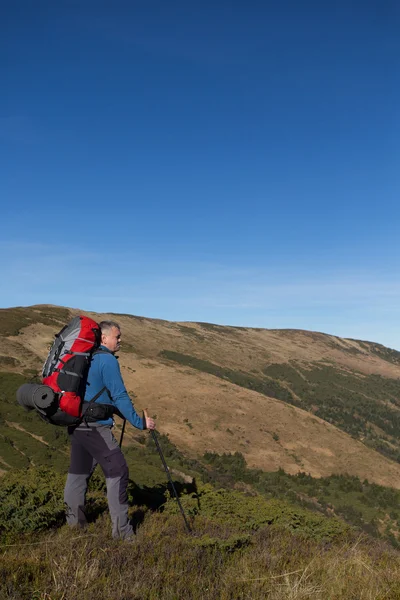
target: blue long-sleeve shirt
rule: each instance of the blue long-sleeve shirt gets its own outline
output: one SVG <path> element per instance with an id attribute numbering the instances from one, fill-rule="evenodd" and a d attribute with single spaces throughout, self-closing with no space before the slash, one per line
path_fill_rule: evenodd
<path id="1" fill-rule="evenodd" d="M 90 401 L 103 387 L 108 388 L 94 401 L 100 403 L 113 404 L 125 419 L 129 421 L 133 426 L 139 429 L 143 429 L 143 419 L 136 412 L 124 384 L 117 358 L 104 346 L 100 346 L 101 352 L 94 354 L 89 370 L 84 401 Z M 113 418 L 106 419 L 108 420 L 96 421 L 102 425 L 113 425 Z"/>

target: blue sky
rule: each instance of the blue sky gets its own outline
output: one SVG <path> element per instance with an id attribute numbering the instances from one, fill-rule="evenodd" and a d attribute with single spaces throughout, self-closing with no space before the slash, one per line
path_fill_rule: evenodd
<path id="1" fill-rule="evenodd" d="M 47 303 L 103 312 L 121 312 L 160 318 L 273 328 L 299 328 L 376 341 L 400 350 L 399 160 L 400 156 L 400 6 L 397 1 L 321 2 L 208 1 L 52 2 L 2 2 L 0 10 L 0 193 L 1 202 L 0 243 L 1 307 Z"/>

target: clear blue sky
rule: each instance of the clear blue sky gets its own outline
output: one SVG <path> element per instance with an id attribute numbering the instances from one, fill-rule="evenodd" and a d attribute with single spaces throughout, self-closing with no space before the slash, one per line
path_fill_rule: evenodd
<path id="1" fill-rule="evenodd" d="M 0 9 L 0 249 L 1 307 L 49 303 L 103 312 L 114 311 L 175 320 L 205 321 L 246 326 L 307 329 L 376 341 L 400 350 L 399 160 L 400 156 L 400 4 L 396 0 L 319 2 L 217 1 L 43 1 L 2 1 Z"/>

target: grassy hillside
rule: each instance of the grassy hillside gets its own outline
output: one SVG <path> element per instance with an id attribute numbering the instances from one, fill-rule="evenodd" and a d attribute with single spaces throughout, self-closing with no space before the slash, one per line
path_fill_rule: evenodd
<path id="1" fill-rule="evenodd" d="M 135 392 L 137 410 L 147 406 L 157 419 L 159 429 L 169 453 L 169 461 L 178 470 L 224 488 L 244 487 L 267 498 L 284 498 L 325 515 L 336 515 L 359 528 L 397 543 L 399 528 L 397 505 L 400 499 L 395 488 L 400 488 L 399 443 L 399 353 L 379 345 L 309 332 L 260 330 L 226 327 L 203 323 L 174 323 L 125 315 L 109 315 L 122 324 L 123 342 L 120 362 L 128 390 Z M 0 473 L 20 468 L 47 466 L 65 473 L 68 463 L 68 443 L 66 430 L 47 425 L 34 414 L 23 411 L 15 402 L 15 389 L 39 372 L 55 333 L 78 311 L 57 307 L 37 306 L 0 310 Z M 166 482 L 159 459 L 154 450 L 146 446 L 144 434 L 127 426 L 124 446 L 133 479 L 145 486 L 165 486 Z M 108 315 L 89 315 L 99 320 Z"/>
<path id="2" fill-rule="evenodd" d="M 290 503 L 234 490 L 217 488 L 199 481 L 197 485 L 178 488 L 186 512 L 191 522 L 192 534 L 186 532 L 175 502 L 161 485 L 139 488 L 131 483 L 129 490 L 132 517 L 137 532 L 135 544 L 111 540 L 109 517 L 105 510 L 104 481 L 95 473 L 88 497 L 90 524 L 86 530 L 69 530 L 64 524 L 62 493 L 63 478 L 50 469 L 31 469 L 27 471 L 8 473 L 0 481 L 0 597 L 6 599 L 73 600 L 77 599 L 126 600 L 191 598 L 196 599 L 245 598 L 281 600 L 366 598 L 398 598 L 400 593 L 400 554 L 383 543 L 374 542 L 336 518 L 320 516 L 294 506 Z M 221 467 L 227 459 L 214 457 L 213 462 Z"/>
<path id="3" fill-rule="evenodd" d="M 157 419 L 161 444 L 194 534 L 187 534 L 152 440 L 147 434 L 127 427 L 124 448 L 131 474 L 129 490 L 131 516 L 137 528 L 137 544 L 131 546 L 111 540 L 104 479 L 99 471 L 92 478 L 87 507 L 90 524 L 87 531 L 69 531 L 64 524 L 63 487 L 68 460 L 68 443 L 66 430 L 47 425 L 34 414 L 23 411 L 15 402 L 15 389 L 38 374 L 54 334 L 78 311 L 44 306 L 0 311 L 0 472 L 0 596 L 9 599 L 67 600 L 82 599 L 235 598 L 305 599 L 400 598 L 400 559 L 398 550 L 400 527 L 399 402 L 399 354 L 376 344 L 336 338 L 309 332 L 254 330 L 205 324 L 173 323 L 123 315 L 113 315 L 122 324 L 123 342 L 120 363 L 128 389 L 135 393 L 137 410 L 147 407 Z"/>
<path id="4" fill-rule="evenodd" d="M 252 494 L 258 494 L 267 499 L 289 500 L 293 506 L 309 509 L 326 516 L 334 515 L 365 532 L 387 540 L 396 547 L 400 529 L 400 491 L 370 483 L 348 475 L 335 475 L 325 478 L 316 479 L 301 472 L 297 475 L 290 475 L 282 469 L 274 472 L 265 472 L 259 469 L 249 469 L 241 453 L 219 455 L 209 452 L 195 459 L 186 457 L 166 436 L 162 435 L 161 444 L 169 465 L 175 475 L 177 487 L 182 487 L 185 475 L 224 489 L 245 489 Z M 25 413 L 13 402 L 3 402 L 0 425 L 0 436 L 3 460 L 2 465 L 5 472 L 18 469 L 46 466 L 65 474 L 68 466 L 68 436 L 64 429 L 51 426 L 44 422 L 34 413 Z M 147 496 L 150 488 L 158 488 L 155 503 L 162 503 L 168 482 L 154 444 L 146 432 L 131 432 L 128 443 L 124 448 L 132 480 L 137 482 L 136 494 Z M 3 374 L 0 378 L 0 383 L 8 396 L 24 379 L 18 374 Z M 0 512 L 0 523 L 10 518 Z"/>
<path id="5" fill-rule="evenodd" d="M 311 363 L 306 366 L 296 364 L 293 360 L 289 363 L 275 363 L 267 366 L 259 373 L 255 371 L 251 372 L 229 369 L 197 357 L 163 349 L 159 357 L 218 377 L 234 384 L 286 402 L 310 412 L 330 423 L 391 459 L 400 463 L 400 379 L 388 378 L 378 374 L 366 374 L 356 371 L 339 369 L 335 366 L 317 363 Z M 390 359 L 399 354 L 393 350 L 389 355 Z"/>

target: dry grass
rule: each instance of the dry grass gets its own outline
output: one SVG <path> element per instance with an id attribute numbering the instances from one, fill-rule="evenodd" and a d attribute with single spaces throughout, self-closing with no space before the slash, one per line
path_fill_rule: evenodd
<path id="1" fill-rule="evenodd" d="M 228 527 L 200 519 L 196 523 L 196 536 L 186 536 L 180 519 L 156 514 L 147 516 L 137 535 L 137 544 L 110 540 L 108 519 L 104 517 L 82 534 L 65 528 L 35 541 L 1 548 L 0 567 L 0 597 L 5 600 L 174 600 L 186 597 L 195 600 L 261 599 L 278 600 L 394 600 L 400 598 L 400 555 L 382 544 L 362 538 L 344 543 L 325 545 L 275 527 L 267 527 L 253 534 L 249 545 L 233 551 L 227 543 L 234 532 Z"/>

